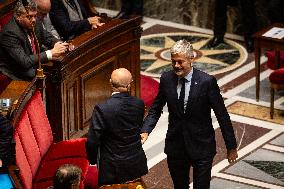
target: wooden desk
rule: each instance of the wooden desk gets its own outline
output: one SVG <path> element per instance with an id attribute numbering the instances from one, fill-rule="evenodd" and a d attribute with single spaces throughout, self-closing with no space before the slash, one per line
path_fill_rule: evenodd
<path id="1" fill-rule="evenodd" d="M 15 109 L 18 102 L 18 101 L 22 95 L 23 94 L 24 94 L 30 83 L 31 82 L 23 81 L 14 81 L 16 80 L 12 81 L 11 82 L 7 87 L 0 95 L 0 99 L 10 99 L 11 104 L 9 108 L 2 111 L 1 109 L 0 112 L 1 114 L 6 116 L 9 118 L 13 112 L 14 108 Z"/>
<path id="2" fill-rule="evenodd" d="M 84 136 L 88 132 L 90 121 L 94 106 L 107 98 L 111 95 L 111 88 L 109 82 L 111 72 L 115 69 L 121 67 L 127 68 L 132 74 L 134 82 L 131 85 L 131 95 L 140 97 L 140 39 L 142 31 L 141 25 L 142 17 L 135 17 L 130 19 L 124 20 L 115 19 L 96 29 L 85 33 L 71 41 L 76 48 L 57 61 L 54 61 L 43 67 L 46 75 L 46 98 L 47 112 L 52 128 L 55 141 L 65 140 Z"/>
<path id="3" fill-rule="evenodd" d="M 275 52 L 275 62 L 279 67 L 280 63 L 280 50 L 284 50 L 284 38 L 280 39 L 278 39 L 267 37 L 261 36 L 269 30 L 274 27 L 277 27 L 284 28 L 284 24 L 277 23 L 265 28 L 258 32 L 254 34 L 254 44 L 255 62 L 255 66 L 256 86 L 256 101 L 259 101 L 259 97 L 260 77 L 260 62 L 261 50 L 262 48 L 272 50 L 276 51 Z"/>

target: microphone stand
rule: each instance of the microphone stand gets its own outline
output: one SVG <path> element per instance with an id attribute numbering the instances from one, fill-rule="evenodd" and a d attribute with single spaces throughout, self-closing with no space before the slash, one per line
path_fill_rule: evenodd
<path id="1" fill-rule="evenodd" d="M 43 102 L 46 102 L 45 93 L 45 81 L 46 77 L 45 76 L 41 65 L 40 54 L 40 48 L 37 37 L 35 31 L 35 24 L 33 24 L 32 31 L 32 36 L 33 36 L 36 48 L 36 53 L 38 57 L 38 67 L 36 73 L 36 85 L 39 90 L 40 90 L 43 100 Z"/>
<path id="2" fill-rule="evenodd" d="M 37 37 L 35 31 L 35 25 L 33 25 L 32 30 L 32 36 L 33 36 L 36 47 L 36 53 L 38 57 L 38 65 L 36 77 L 38 78 L 42 78 L 41 79 L 45 77 L 41 64 L 40 57 L 40 48 Z"/>

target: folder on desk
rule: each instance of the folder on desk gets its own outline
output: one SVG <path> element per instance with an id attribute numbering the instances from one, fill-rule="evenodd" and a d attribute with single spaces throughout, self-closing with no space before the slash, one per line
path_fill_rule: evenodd
<path id="1" fill-rule="evenodd" d="M 11 189 L 15 188 L 14 185 L 13 181 L 9 175 L 10 174 L 4 173 L 0 173 L 0 183 L 1 189 Z"/>

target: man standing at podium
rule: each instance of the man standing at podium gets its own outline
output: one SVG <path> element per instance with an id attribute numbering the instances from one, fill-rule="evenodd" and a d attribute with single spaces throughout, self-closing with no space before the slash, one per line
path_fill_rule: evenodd
<path id="1" fill-rule="evenodd" d="M 17 80 L 32 80 L 35 76 L 35 71 L 38 65 L 37 46 L 36 40 L 32 33 L 34 27 L 40 50 L 40 62 L 45 63 L 49 60 L 55 59 L 59 57 L 68 50 L 68 43 L 64 43 L 59 41 L 55 38 L 49 33 L 43 29 L 42 24 L 37 19 L 37 7 L 35 3 L 31 0 L 27 0 L 27 5 L 23 5 L 22 1 L 18 1 L 15 6 L 13 18 L 5 25 L 1 31 L 0 36 L 0 72 L 12 79 Z"/>
<path id="2" fill-rule="evenodd" d="M 134 97 L 129 94 L 132 77 L 130 72 L 124 68 L 120 68 L 112 71 L 110 82 L 112 89 L 112 96 L 104 102 L 101 103 L 95 106 L 91 120 L 86 147 L 88 158 L 91 164 L 97 164 L 99 171 L 99 185 L 119 184 L 128 181 L 132 181 L 139 178 L 143 175 L 147 174 L 148 170 L 146 157 L 141 143 L 140 132 L 142 126 L 144 114 L 144 102 L 138 98 Z"/>

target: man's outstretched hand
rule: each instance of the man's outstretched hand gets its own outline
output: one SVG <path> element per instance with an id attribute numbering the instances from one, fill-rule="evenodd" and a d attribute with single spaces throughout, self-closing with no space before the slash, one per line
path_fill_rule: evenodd
<path id="1" fill-rule="evenodd" d="M 141 142 L 143 145 L 148 138 L 148 133 L 142 133 L 140 134 L 141 138 Z"/>

